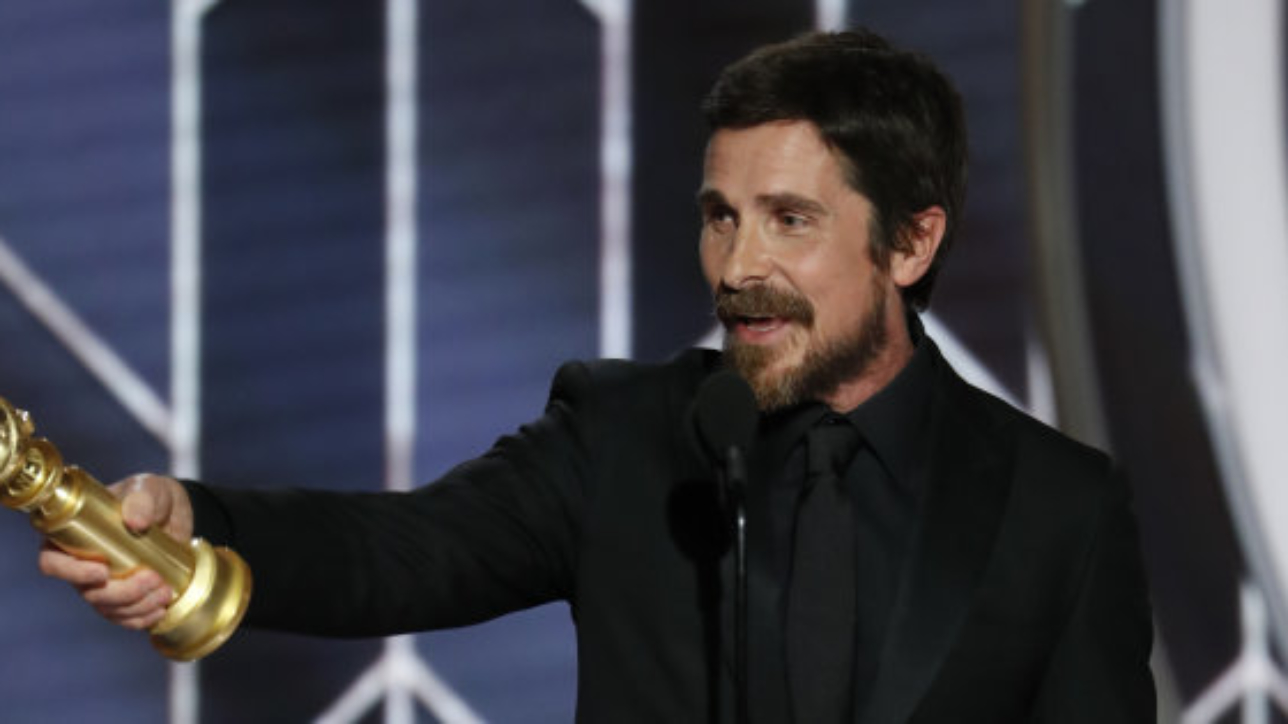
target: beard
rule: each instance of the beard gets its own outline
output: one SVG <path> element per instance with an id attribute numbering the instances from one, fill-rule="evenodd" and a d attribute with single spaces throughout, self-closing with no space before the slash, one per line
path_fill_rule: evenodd
<path id="1" fill-rule="evenodd" d="M 816 344 L 808 341 L 801 363 L 777 373 L 771 369 L 785 351 L 773 346 L 762 346 L 745 343 L 727 331 L 724 338 L 725 364 L 735 370 L 750 384 L 760 410 L 769 412 L 809 401 L 821 400 L 845 383 L 862 375 L 888 344 L 888 332 L 885 324 L 887 292 L 874 280 L 872 286 L 872 301 L 856 328 L 839 337 Z M 807 334 L 814 329 L 814 310 L 809 301 L 794 292 L 759 285 L 736 291 L 721 287 L 716 293 L 716 315 L 727 327 L 741 319 L 749 317 L 776 317 L 799 324 Z"/>

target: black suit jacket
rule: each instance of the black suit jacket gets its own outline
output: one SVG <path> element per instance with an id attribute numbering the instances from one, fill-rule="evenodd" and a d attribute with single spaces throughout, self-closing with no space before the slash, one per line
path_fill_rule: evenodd
<path id="1" fill-rule="evenodd" d="M 687 438 L 686 419 L 697 384 L 720 364 L 716 352 L 692 351 L 663 366 L 620 362 L 569 363 L 556 374 L 546 414 L 434 483 L 409 493 L 340 494 L 315 491 L 248 492 L 192 486 L 199 534 L 239 549 L 251 565 L 256 581 L 247 623 L 324 635 L 375 635 L 468 624 L 553 600 L 568 600 L 578 629 L 578 720 L 584 722 L 716 722 L 732 720 L 727 536 L 707 467 Z M 872 694 L 857 720 L 874 724 L 901 722 L 1153 722 L 1154 694 L 1149 665 L 1151 618 L 1126 486 L 1103 454 L 1074 442 L 961 381 L 937 352 L 931 419 L 919 470 L 927 490 Z"/>

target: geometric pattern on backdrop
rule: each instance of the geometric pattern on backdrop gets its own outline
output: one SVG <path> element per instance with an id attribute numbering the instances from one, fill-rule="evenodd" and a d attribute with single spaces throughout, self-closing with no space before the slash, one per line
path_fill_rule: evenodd
<path id="1" fill-rule="evenodd" d="M 719 0 L 710 4 L 486 0 L 466 4 L 393 0 L 369 7 L 337 2 L 175 0 L 172 11 L 138 0 L 117 2 L 13 0 L 0 6 L 0 362 L 0 394 L 35 412 L 40 431 L 105 481 L 141 468 L 172 469 L 222 483 L 364 489 L 431 479 L 540 409 L 551 371 L 565 357 L 661 356 L 706 332 L 705 294 L 694 270 L 692 196 L 701 144 L 695 99 L 719 65 L 752 45 L 810 26 L 811 16 L 841 18 L 836 3 Z M 328 642 L 248 631 L 199 667 L 181 667 L 166 698 L 166 666 L 139 636 L 103 625 L 70 593 L 34 573 L 35 537 L 14 513 L 0 527 L 0 617 L 7 656 L 0 666 L 6 714 L 18 720 L 303 720 L 330 710 L 338 721 L 360 716 L 389 680 L 409 685 L 382 712 L 392 720 L 414 720 L 413 694 L 440 720 L 567 721 L 572 711 L 574 656 L 567 607 L 550 606 L 469 629 L 380 642 Z M 1015 89 L 998 79 L 1015 59 L 1014 7 L 988 2 L 963 15 L 952 2 L 931 2 L 912 13 L 884 0 L 869 0 L 851 14 L 944 61 L 971 104 L 974 177 L 962 246 L 937 296 L 936 332 L 987 385 L 1032 402 L 1046 399 L 1042 364 L 1024 330 L 1025 250 Z M 375 669 L 385 655 L 408 666 Z"/>

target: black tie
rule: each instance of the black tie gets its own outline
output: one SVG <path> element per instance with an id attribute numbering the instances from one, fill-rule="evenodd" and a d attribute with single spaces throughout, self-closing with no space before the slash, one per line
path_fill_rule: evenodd
<path id="1" fill-rule="evenodd" d="M 837 723 L 849 719 L 853 685 L 856 596 L 854 523 L 851 501 L 843 486 L 845 471 L 859 443 L 859 434 L 845 418 L 831 414 L 807 433 L 808 470 L 797 512 L 793 558 L 787 601 L 786 644 L 788 680 L 796 724 Z"/>

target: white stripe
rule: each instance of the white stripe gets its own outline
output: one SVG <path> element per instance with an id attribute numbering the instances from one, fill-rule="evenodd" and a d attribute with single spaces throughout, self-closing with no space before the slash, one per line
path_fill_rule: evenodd
<path id="1" fill-rule="evenodd" d="M 345 724 L 358 720 L 378 702 L 383 698 L 386 687 L 386 653 L 367 669 L 328 709 L 315 719 L 316 724 Z"/>
<path id="2" fill-rule="evenodd" d="M 180 477 L 195 478 L 200 476 L 201 276 L 200 260 L 201 246 L 201 56 L 202 24 L 205 14 L 216 4 L 216 0 L 175 0 L 172 5 L 171 32 L 172 53 L 171 126 L 171 402 L 174 411 L 170 436 L 172 473 Z M 199 664 L 172 664 L 169 668 L 169 711 L 171 724 L 197 724 L 200 716 Z"/>
<path id="3" fill-rule="evenodd" d="M 332 706 L 315 720 L 319 724 L 347 724 L 358 721 L 379 702 L 386 701 L 386 723 L 391 724 L 403 724 L 412 720 L 411 695 L 421 701 L 437 720 L 446 724 L 481 724 L 484 720 L 465 703 L 417 654 L 412 636 L 399 636 L 386 639 L 384 651 L 378 660 L 342 694 Z"/>
<path id="4" fill-rule="evenodd" d="M 174 408 L 172 458 L 173 471 L 178 476 L 193 477 L 199 476 L 200 409 L 201 271 L 200 267 L 202 210 L 201 159 L 202 148 L 201 105 L 202 84 L 201 73 L 202 25 L 204 15 L 215 3 L 209 0 L 175 0 L 172 18 L 172 54 L 173 62 L 171 123 L 171 282 L 172 404 Z"/>
<path id="5" fill-rule="evenodd" d="M 442 724 L 481 724 L 484 720 L 437 675 L 417 654 L 411 637 L 398 637 L 390 641 L 391 646 L 393 675 L 400 687 L 412 691 Z"/>
<path id="6" fill-rule="evenodd" d="M 386 307 L 385 390 L 386 490 L 408 491 L 414 482 L 416 420 L 417 326 L 416 304 L 418 291 L 417 242 L 418 105 L 417 101 L 418 25 L 416 0 L 388 0 L 386 18 L 386 208 L 385 242 Z M 385 724 L 412 724 L 415 720 L 415 698 L 419 698 L 439 720 L 451 724 L 474 724 L 482 720 L 420 659 L 410 636 L 386 638 L 382 655 L 318 719 L 319 723 L 338 724 L 357 721 L 383 700 Z"/>
<path id="7" fill-rule="evenodd" d="M 1269 704 L 1272 699 L 1281 713 L 1288 713 L 1288 680 L 1276 668 L 1270 651 L 1265 602 L 1255 585 L 1245 582 L 1241 588 L 1241 601 L 1242 647 L 1238 657 L 1186 710 L 1181 719 L 1182 724 L 1214 724 L 1237 707 L 1242 708 L 1242 721 L 1246 724 L 1261 724 L 1269 721 Z"/>
<path id="8" fill-rule="evenodd" d="M 600 202 L 599 357 L 629 358 L 632 354 L 633 323 L 632 314 L 631 205 L 633 158 L 631 115 L 631 44 L 632 0 L 581 0 L 582 5 L 596 16 L 601 25 Z"/>
<path id="9" fill-rule="evenodd" d="M 1026 330 L 1025 357 L 1025 364 L 1028 393 L 1028 413 L 1037 419 L 1051 426 L 1057 425 L 1057 403 L 1050 363 L 1040 336 L 1034 333 L 1031 328 Z"/>
<path id="10" fill-rule="evenodd" d="M 932 314 L 922 314 L 922 319 L 927 335 L 934 339 L 946 359 L 963 379 L 1020 409 L 1027 409 L 966 345 Z"/>
<path id="11" fill-rule="evenodd" d="M 386 349 L 385 360 L 386 382 L 385 416 L 386 434 L 386 488 L 393 490 L 409 490 L 414 481 L 416 415 L 417 319 L 417 123 L 417 8 L 415 0 L 389 0 L 387 7 L 386 92 Z"/>
<path id="12" fill-rule="evenodd" d="M 815 0 L 815 26 L 818 31 L 836 31 L 843 30 L 846 24 L 848 4 L 846 0 Z"/>
<path id="13" fill-rule="evenodd" d="M 171 415 L 165 404 L 145 381 L 106 343 L 95 334 L 59 296 L 32 271 L 4 240 L 0 237 L 0 282 L 11 289 L 18 301 L 39 320 L 139 423 L 164 444 L 169 444 Z"/>

